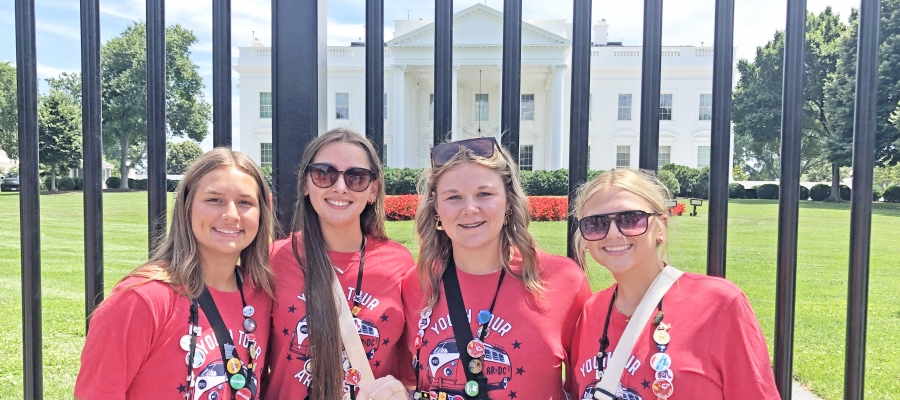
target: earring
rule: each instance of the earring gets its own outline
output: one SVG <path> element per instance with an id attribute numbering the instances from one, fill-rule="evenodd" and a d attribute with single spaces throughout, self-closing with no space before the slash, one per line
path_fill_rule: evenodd
<path id="1" fill-rule="evenodd" d="M 443 225 L 442 227 L 442 222 L 439 216 L 437 215 L 434 216 L 434 217 L 436 221 L 435 225 L 435 229 L 439 231 L 443 231 L 444 229 Z"/>
<path id="2" fill-rule="evenodd" d="M 510 209 L 508 209 L 505 214 L 505 216 L 504 225 L 508 225 L 509 221 L 509 217 L 511 216 L 512 212 L 512 210 Z"/>
<path id="3" fill-rule="evenodd" d="M 664 239 L 661 235 L 659 238 L 658 236 L 657 243 L 658 245 L 663 243 L 664 241 Z"/>
<path id="4" fill-rule="evenodd" d="M 583 249 L 585 253 L 589 253 L 589 249 L 586 247 Z"/>

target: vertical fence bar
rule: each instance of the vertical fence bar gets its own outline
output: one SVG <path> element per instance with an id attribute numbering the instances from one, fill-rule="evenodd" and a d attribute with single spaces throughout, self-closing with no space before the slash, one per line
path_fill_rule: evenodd
<path id="1" fill-rule="evenodd" d="M 573 0 L 573 24 L 571 88 L 569 168 L 569 215 L 573 214 L 575 188 L 587 180 L 587 169 L 589 137 L 589 119 L 590 71 L 591 51 L 590 47 L 591 33 L 591 16 L 592 0 Z M 581 249 L 572 249 L 572 239 L 576 226 L 576 220 L 571 215 L 568 219 L 567 251 L 568 257 L 573 257 L 575 252 Z"/>
<path id="2" fill-rule="evenodd" d="M 501 113 L 500 120 L 501 142 L 506 147 L 517 162 L 519 157 L 520 104 L 521 80 L 521 37 L 522 15 L 522 0 L 504 0 L 503 26 L 502 66 L 501 99 Z"/>
<path id="3" fill-rule="evenodd" d="M 42 339 L 40 237 L 39 170 L 36 57 L 35 36 L 34 0 L 16 0 L 15 5 L 16 31 L 16 56 L 19 166 L 20 196 L 20 237 L 21 243 L 23 351 L 24 399 L 43 399 L 42 372 Z"/>
<path id="4" fill-rule="evenodd" d="M 661 71 L 663 0 L 644 0 L 644 27 L 643 31 L 641 104 L 640 121 L 640 135 L 639 168 L 656 171 L 658 166 Z"/>
<path id="5" fill-rule="evenodd" d="M 156 248 L 157 243 L 165 237 L 167 208 L 166 199 L 166 83 L 165 23 L 164 0 L 147 0 L 146 4 L 147 80 L 147 149 L 149 243 L 150 251 Z"/>
<path id="6" fill-rule="evenodd" d="M 452 91 L 456 88 L 452 88 L 453 30 L 453 0 L 435 0 L 435 29 L 434 102 L 433 143 L 437 145 L 450 139 L 452 127 Z"/>
<path id="7" fill-rule="evenodd" d="M 711 150 L 708 228 L 708 250 L 707 271 L 708 275 L 725 277 L 725 266 L 726 228 L 728 201 L 728 184 L 731 136 L 732 81 L 733 65 L 734 0 L 716 0 L 715 22 L 713 81 L 711 135 Z"/>
<path id="8" fill-rule="evenodd" d="M 366 129 L 365 133 L 375 148 L 380 160 L 384 162 L 384 48 L 384 0 L 367 0 L 366 5 Z M 400 136 L 400 131 L 394 134 Z"/>
<path id="9" fill-rule="evenodd" d="M 297 169 L 300 156 L 308 144 L 317 137 L 325 122 L 324 112 L 327 108 L 324 97 L 326 86 L 326 64 L 325 27 L 326 0 L 272 0 L 273 37 L 272 58 L 273 134 L 273 178 L 275 186 L 277 218 L 283 230 L 289 233 L 294 205 L 297 199 Z M 279 232 L 280 237 L 286 232 Z"/>
<path id="10" fill-rule="evenodd" d="M 879 30 L 881 6 L 880 0 L 862 0 L 859 17 L 853 157 L 853 191 L 851 201 L 849 279 L 844 390 L 844 398 L 848 400 L 864 399 L 865 353 L 868 291 L 870 237 L 877 101 Z"/>
<path id="11" fill-rule="evenodd" d="M 81 0 L 82 105 L 83 155 L 84 187 L 83 193 L 85 249 L 85 316 L 89 327 L 89 318 L 95 308 L 103 299 L 104 276 L 103 253 L 102 160 L 101 99 L 100 27 L 99 20 L 99 0 Z"/>
<path id="12" fill-rule="evenodd" d="M 231 57 L 231 0 L 216 0 L 212 2 L 213 12 L 213 146 L 232 146 L 232 114 Z"/>
<path id="13" fill-rule="evenodd" d="M 806 16 L 806 0 L 788 0 L 784 57 L 781 151 L 781 169 L 779 203 L 778 250 L 776 300 L 776 321 L 774 353 L 776 386 L 783 400 L 790 400 L 792 393 L 792 373 L 798 230 L 801 147 L 801 139 L 803 132 L 803 111 L 804 97 L 803 93 Z"/>

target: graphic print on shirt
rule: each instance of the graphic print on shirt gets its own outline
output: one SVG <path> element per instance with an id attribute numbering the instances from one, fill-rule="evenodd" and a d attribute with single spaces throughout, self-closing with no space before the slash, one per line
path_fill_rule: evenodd
<path id="1" fill-rule="evenodd" d="M 586 386 L 581 397 L 582 400 L 590 400 L 594 399 L 594 394 L 597 390 L 596 385 L 601 381 L 595 378 L 598 370 L 605 370 L 606 364 L 602 368 L 598 368 L 597 357 L 591 357 L 579 365 L 579 371 L 581 378 L 590 377 L 593 379 L 590 384 Z M 636 389 L 629 387 L 625 387 L 620 381 L 616 393 L 616 399 L 621 400 L 644 400 Z M 633 376 L 637 373 L 642 364 L 640 360 L 633 354 L 632 354 L 626 363 L 623 373 L 623 381 L 625 373 Z M 608 363 L 613 353 L 608 351 L 603 363 Z"/>
<path id="2" fill-rule="evenodd" d="M 312 371 L 309 353 L 309 328 L 307 322 L 308 317 L 304 314 L 294 328 L 291 334 L 291 340 L 288 349 L 287 360 L 296 365 L 294 379 L 309 388 L 312 378 Z M 381 345 L 388 345 L 392 339 L 388 338 L 382 339 L 376 322 L 366 317 L 355 317 L 354 322 L 368 359 L 375 359 L 378 350 Z M 364 292 L 358 300 L 362 310 L 359 315 L 367 314 L 371 315 L 379 305 L 379 300 L 370 294 Z M 355 288 L 348 287 L 348 301 L 352 301 L 355 294 Z M 294 314 L 297 310 L 296 306 L 292 305 L 288 308 L 288 312 Z M 349 361 L 343 356 L 343 363 L 346 371 L 349 367 Z M 383 314 L 378 320 L 382 322 L 388 322 L 388 316 Z M 296 297 L 300 301 L 305 302 L 305 294 Z M 345 392 L 349 392 L 349 386 L 344 384 Z M 374 365 L 379 366 L 381 361 L 376 359 Z M 286 335 L 288 331 L 286 327 L 282 332 Z"/>
<path id="3" fill-rule="evenodd" d="M 203 358 L 203 365 L 194 369 L 196 378 L 193 400 L 205 400 L 226 399 L 230 398 L 230 386 L 218 342 L 212 330 L 207 328 L 204 335 L 198 336 L 196 342 L 195 359 Z M 242 330 L 238 330 L 239 336 L 235 338 L 233 331 L 229 330 L 233 342 L 247 350 L 250 344 L 249 335 Z M 257 393 L 258 384 L 257 371 L 245 386 L 253 393 Z M 183 398 L 184 394 L 190 389 L 185 382 L 180 383 L 177 389 L 179 393 L 179 398 Z M 257 360 L 264 359 L 263 348 L 259 347 Z"/>
<path id="4" fill-rule="evenodd" d="M 467 366 L 462 364 L 449 315 L 435 319 L 429 316 L 422 347 L 427 348 L 430 338 L 441 338 L 425 357 L 422 370 L 423 376 L 430 384 L 431 391 L 445 391 L 452 398 L 456 395 L 465 395 L 464 388 L 467 382 L 466 371 Z M 489 331 L 484 341 L 483 372 L 488 382 L 488 391 L 503 390 L 510 399 L 520 398 L 516 391 L 508 390 L 511 381 L 524 378 L 527 371 L 513 362 L 516 352 L 521 350 L 523 343 L 509 334 L 513 327 L 507 320 L 496 314 L 488 322 Z M 467 316 L 470 323 L 472 319 L 472 310 L 467 308 Z"/>

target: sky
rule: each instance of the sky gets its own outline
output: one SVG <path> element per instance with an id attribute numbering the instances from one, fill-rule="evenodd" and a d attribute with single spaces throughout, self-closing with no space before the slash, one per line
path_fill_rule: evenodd
<path id="1" fill-rule="evenodd" d="M 80 70 L 80 39 L 79 0 L 35 0 L 36 28 L 37 72 L 40 79 L 58 76 L 62 72 L 76 72 Z M 735 33 L 736 58 L 753 59 L 756 48 L 772 39 L 776 30 L 785 29 L 786 0 L 736 0 Z M 671 0 L 663 4 L 663 46 L 688 45 L 712 45 L 714 34 L 714 0 Z M 185 1 L 168 1 L 165 7 L 167 24 L 177 23 L 193 31 L 199 41 L 192 48 L 192 60 L 197 65 L 206 86 L 204 92 L 209 103 L 212 97 L 212 0 L 189 0 Z M 609 24 L 609 41 L 620 41 L 627 46 L 640 46 L 642 42 L 643 1 L 594 1 L 592 8 L 592 21 L 606 19 Z M 271 0 L 232 0 L 232 54 L 237 57 L 237 46 L 248 46 L 254 35 L 266 45 L 271 45 Z M 352 41 L 364 39 L 365 0 L 329 0 L 327 6 L 328 24 L 328 45 L 348 45 Z M 119 34 L 130 22 L 145 19 L 146 0 L 100 0 L 101 39 L 103 43 Z M 393 37 L 394 20 L 413 19 L 434 20 L 434 2 L 425 0 L 385 0 L 385 41 Z M 572 0 L 523 0 L 523 20 L 564 19 L 571 22 L 573 9 Z M 0 61 L 15 62 L 15 0 L 0 0 Z M 808 11 L 819 13 L 829 6 L 846 21 L 852 8 L 859 7 L 859 0 L 807 0 Z M 454 11 L 460 11 L 478 2 L 502 11 L 503 0 L 455 0 Z M 233 73 L 234 130 L 238 131 L 238 106 L 237 74 Z M 211 134 L 201 145 L 205 150 L 212 147 Z"/>

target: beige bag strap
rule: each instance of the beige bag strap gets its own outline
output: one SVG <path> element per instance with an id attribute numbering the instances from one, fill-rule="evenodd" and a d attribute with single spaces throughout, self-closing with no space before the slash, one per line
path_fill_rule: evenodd
<path id="1" fill-rule="evenodd" d="M 626 363 L 637 340 L 646 323 L 651 317 L 656 306 L 668 290 L 684 272 L 667 265 L 658 275 L 644 296 L 633 314 L 616 347 L 612 356 L 608 362 L 607 367 L 600 382 L 596 386 L 597 390 L 593 394 L 594 399 L 603 400 L 610 398 L 614 400 Z M 603 368 L 599 364 L 597 368 Z"/>
<path id="2" fill-rule="evenodd" d="M 335 274 L 333 276 L 333 293 L 338 307 L 340 332 L 346 354 L 352 367 L 360 371 L 361 377 L 360 385 L 375 381 L 374 376 L 370 366 L 355 323 L 347 301 L 343 296 L 343 289 Z"/>

